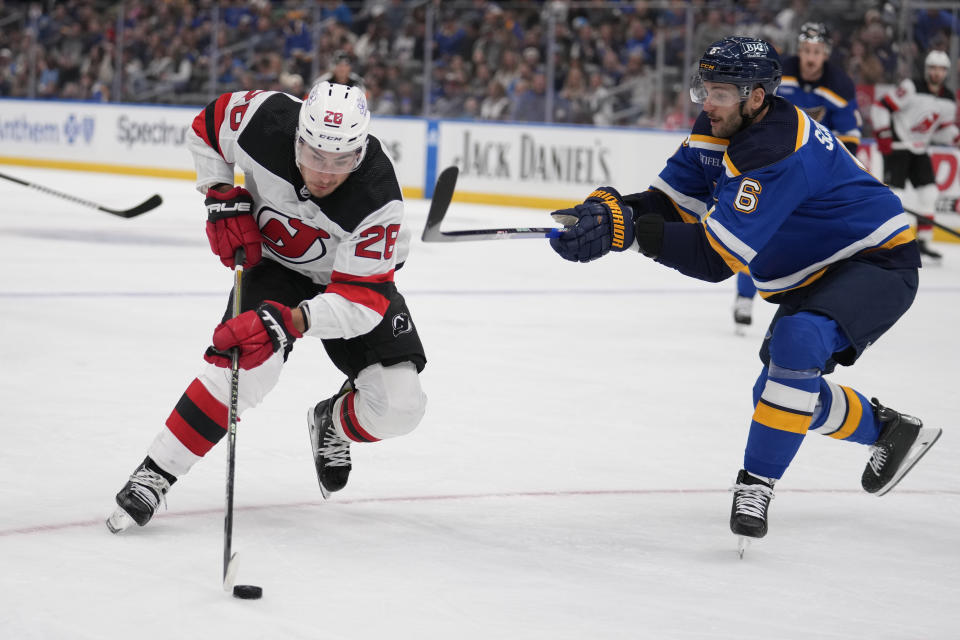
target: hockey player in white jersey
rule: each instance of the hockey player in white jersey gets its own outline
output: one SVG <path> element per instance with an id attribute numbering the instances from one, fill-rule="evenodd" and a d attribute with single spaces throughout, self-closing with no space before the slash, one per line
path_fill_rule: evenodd
<path id="1" fill-rule="evenodd" d="M 379 140 L 368 133 L 370 116 L 362 90 L 321 81 L 303 102 L 282 92 L 254 91 L 223 94 L 196 116 L 188 139 L 196 165 L 198 190 L 206 195 L 209 246 L 225 266 L 233 267 L 236 250 L 243 247 L 246 255 L 241 314 L 232 319 L 231 301 L 204 357 L 208 364 L 189 385 L 139 464 L 115 498 L 118 506 L 106 523 L 113 533 L 149 522 L 171 486 L 227 434 L 231 350 L 239 349 L 240 372 L 238 406 L 240 413 L 259 404 L 276 383 L 296 340 L 306 337 L 320 338 L 332 363 L 348 378 L 338 393 L 308 409 L 308 430 L 319 483 L 324 496 L 345 486 L 351 469 L 350 443 L 372 442 L 409 433 L 420 423 L 427 402 L 418 377 L 427 359 L 406 303 L 394 284 L 394 272 L 406 259 L 410 238 L 403 225 L 403 200 L 394 169 Z M 234 167 L 244 173 L 244 187 L 234 185 Z"/>
<path id="2" fill-rule="evenodd" d="M 954 94 L 944 83 L 951 64 L 949 57 L 945 52 L 934 50 L 926 55 L 923 78 L 904 80 L 892 91 L 881 97 L 870 109 L 878 148 L 883 155 L 885 181 L 902 199 L 907 180 L 913 188 L 920 213 L 933 218 L 938 191 L 928 147 L 935 144 L 957 145 L 960 132 L 955 121 L 956 104 Z M 941 260 L 941 254 L 930 247 L 934 227 L 928 222 L 920 221 L 917 226 L 918 242 L 921 253 L 928 261 L 937 262 Z"/>

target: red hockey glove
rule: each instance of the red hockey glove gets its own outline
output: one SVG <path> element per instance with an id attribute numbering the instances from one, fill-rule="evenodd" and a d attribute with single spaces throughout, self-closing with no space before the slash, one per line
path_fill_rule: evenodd
<path id="1" fill-rule="evenodd" d="M 886 128 L 875 131 L 875 136 L 878 149 L 882 155 L 889 155 L 892 151 L 892 132 L 890 128 Z"/>
<path id="2" fill-rule="evenodd" d="M 239 247 L 244 247 L 246 258 L 243 266 L 248 267 L 258 263 L 262 256 L 262 237 L 258 226 L 253 216 L 253 199 L 250 193 L 242 187 L 235 187 L 229 191 L 221 192 L 212 188 L 207 191 L 205 202 L 208 214 L 208 221 L 206 225 L 206 232 L 212 251 L 219 256 L 222 263 L 229 268 L 235 268 L 234 254 Z"/>
<path id="3" fill-rule="evenodd" d="M 264 301 L 253 311 L 248 311 L 217 326 L 213 335 L 213 346 L 207 349 L 203 359 L 217 366 L 227 368 L 231 366 L 230 349 L 240 348 L 239 365 L 241 369 L 251 369 L 260 365 L 278 351 L 282 350 L 285 360 L 294 341 L 304 335 L 294 327 L 291 308 L 273 301 Z"/>

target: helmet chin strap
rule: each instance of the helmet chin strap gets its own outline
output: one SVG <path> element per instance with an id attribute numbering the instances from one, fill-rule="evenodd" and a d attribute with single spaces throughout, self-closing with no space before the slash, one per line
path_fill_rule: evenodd
<path id="1" fill-rule="evenodd" d="M 740 127 L 738 129 L 738 133 L 751 125 L 754 121 L 762 112 L 766 110 L 770 103 L 769 97 L 765 95 L 763 102 L 759 108 L 751 114 L 747 115 L 744 111 L 745 102 L 741 102 L 739 106 L 739 114 L 742 120 Z"/>

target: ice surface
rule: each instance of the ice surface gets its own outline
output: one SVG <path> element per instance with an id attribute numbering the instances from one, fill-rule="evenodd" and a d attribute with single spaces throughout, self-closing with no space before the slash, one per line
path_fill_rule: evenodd
<path id="1" fill-rule="evenodd" d="M 146 527 L 114 537 L 103 524 L 118 490 L 203 362 L 200 356 L 224 307 L 232 276 L 207 249 L 201 196 L 187 182 L 9 167 L 4 171 L 114 207 L 127 207 L 158 191 L 165 204 L 140 218 L 123 220 L 9 183 L 0 184 L 0 434 L 0 638 L 655 638 L 659 639 L 806 638 L 937 639 L 958 637 L 960 585 L 960 426 L 957 422 L 960 308 L 960 245 L 942 245 L 944 266 L 922 270 L 919 298 L 905 318 L 852 368 L 838 370 L 831 378 L 946 429 L 943 439 L 891 495 L 878 499 L 858 489 L 868 449 L 811 434 L 781 484 L 771 508 L 771 531 L 739 560 L 728 522 L 731 484 L 741 464 L 760 340 L 774 307 L 760 301 L 747 337 L 733 335 L 733 283 L 700 284 L 635 255 L 615 255 L 587 265 L 565 264 L 540 239 L 413 246 L 407 266 L 397 274 L 430 357 L 422 380 L 430 401 L 426 418 L 410 437 L 355 447 L 351 485 L 328 502 L 321 501 L 311 462 L 305 419 L 307 407 L 336 391 L 342 381 L 316 340 L 299 341 L 279 385 L 262 406 L 245 414 L 239 426 L 234 549 L 241 555 L 238 582 L 263 586 L 262 601 L 237 601 L 220 589 L 226 445 L 218 446 L 171 490 L 168 507 Z M 550 225 L 546 212 L 453 203 L 445 227 Z M 427 203 L 411 201 L 407 221 L 419 238 Z"/>

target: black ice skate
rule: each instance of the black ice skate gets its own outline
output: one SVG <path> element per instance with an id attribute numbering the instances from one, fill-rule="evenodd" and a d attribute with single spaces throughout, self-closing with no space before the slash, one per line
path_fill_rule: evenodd
<path id="1" fill-rule="evenodd" d="M 774 496 L 772 479 L 769 483 L 749 473 L 745 470 L 740 470 L 732 490 L 734 494 L 730 519 L 730 527 L 732 532 L 740 537 L 738 544 L 738 552 L 742 558 L 746 545 L 746 538 L 761 538 L 765 536 L 768 530 L 767 515 L 769 504 Z"/>
<path id="2" fill-rule="evenodd" d="M 938 439 L 943 431 L 938 428 L 925 428 L 919 419 L 882 406 L 877 399 L 873 397 L 872 402 L 874 411 L 883 426 L 877 442 L 871 447 L 871 456 L 862 474 L 862 486 L 865 491 L 881 496 L 893 489 Z"/>
<path id="3" fill-rule="evenodd" d="M 942 261 L 942 254 L 931 248 L 929 244 L 926 240 L 918 238 L 916 241 L 920 252 L 923 264 L 927 266 L 939 265 Z"/>
<path id="4" fill-rule="evenodd" d="M 337 434 L 332 414 L 334 403 L 341 396 L 339 394 L 319 403 L 308 412 L 308 428 L 319 485 L 324 498 L 328 498 L 330 493 L 343 489 L 347 483 L 351 468 L 350 441 L 342 438 Z"/>
<path id="5" fill-rule="evenodd" d="M 115 534 L 126 530 L 134 524 L 142 527 L 148 523 L 161 503 L 165 503 L 165 495 L 176 478 L 162 471 L 148 456 L 130 477 L 128 481 L 116 496 L 117 508 L 106 522 L 108 528 Z"/>
<path id="6" fill-rule="evenodd" d="M 742 335 L 746 327 L 752 324 L 752 312 L 753 300 L 752 298 L 738 295 L 735 299 L 733 307 L 733 316 L 735 324 L 735 333 Z"/>

